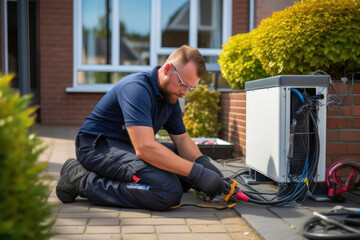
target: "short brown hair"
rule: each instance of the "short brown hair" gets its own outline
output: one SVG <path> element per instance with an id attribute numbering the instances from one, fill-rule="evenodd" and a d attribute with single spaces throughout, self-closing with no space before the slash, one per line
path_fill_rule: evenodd
<path id="1" fill-rule="evenodd" d="M 173 52 L 170 55 L 164 63 L 168 63 L 174 60 L 175 60 L 183 66 L 190 62 L 190 61 L 195 63 L 197 70 L 197 75 L 200 79 L 201 78 L 206 74 L 206 67 L 204 58 L 198 50 L 198 49 L 191 47 L 187 45 L 183 45 L 177 49 Z"/>

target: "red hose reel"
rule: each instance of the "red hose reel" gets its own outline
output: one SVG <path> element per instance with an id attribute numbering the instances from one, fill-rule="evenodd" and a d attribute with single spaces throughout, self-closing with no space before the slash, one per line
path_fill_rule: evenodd
<path id="1" fill-rule="evenodd" d="M 334 199 L 339 194 L 350 190 L 360 184 L 360 162 L 357 162 L 349 160 L 341 160 L 332 164 L 327 170 L 326 175 L 325 183 L 328 189 L 328 194 L 330 198 Z"/>

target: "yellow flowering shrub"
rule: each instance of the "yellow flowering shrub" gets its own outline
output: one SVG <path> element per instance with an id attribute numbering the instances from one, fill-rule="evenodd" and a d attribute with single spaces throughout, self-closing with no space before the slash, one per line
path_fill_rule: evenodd
<path id="1" fill-rule="evenodd" d="M 223 77 L 227 80 L 231 87 L 240 89 L 244 89 L 244 84 L 245 82 L 265 77 L 269 76 L 268 75 L 263 68 L 261 63 L 258 59 L 253 52 L 252 40 L 255 33 L 255 31 L 249 33 L 239 34 L 235 35 L 229 38 L 227 43 L 223 44 L 222 50 L 219 54 L 219 58 L 218 62 L 220 66 L 221 72 Z"/>
<path id="2" fill-rule="evenodd" d="M 213 90 L 208 90 L 207 85 L 199 84 L 196 89 L 186 94 L 186 101 L 185 108 L 186 110 L 184 114 L 183 119 L 187 131 L 191 137 L 218 137 L 218 132 L 222 129 L 222 125 L 219 120 L 218 115 L 221 109 L 219 105 L 220 97 L 220 92 Z"/>
<path id="3" fill-rule="evenodd" d="M 343 76 L 344 70 L 352 71 L 360 68 L 360 0 L 308 0 L 307 1 L 295 2 L 293 6 L 287 8 L 282 11 L 274 12 L 271 17 L 263 20 L 257 29 L 253 39 L 254 52 L 269 75 L 290 74 L 308 74 L 318 69 L 322 70 L 335 77 Z"/>

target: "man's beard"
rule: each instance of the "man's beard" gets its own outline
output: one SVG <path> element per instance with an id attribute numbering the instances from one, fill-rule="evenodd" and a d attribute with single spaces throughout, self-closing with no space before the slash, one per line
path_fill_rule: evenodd
<path id="1" fill-rule="evenodd" d="M 166 89 L 168 85 L 171 82 L 167 81 L 162 88 L 160 85 L 159 90 L 164 100 L 171 104 L 175 104 L 177 101 L 179 97 L 180 96 L 178 96 L 174 94 L 169 93 Z"/>

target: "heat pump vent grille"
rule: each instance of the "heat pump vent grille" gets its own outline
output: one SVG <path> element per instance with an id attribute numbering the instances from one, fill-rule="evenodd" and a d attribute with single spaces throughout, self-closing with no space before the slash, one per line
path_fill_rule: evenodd
<path id="1" fill-rule="evenodd" d="M 296 126 L 294 136 L 294 150 L 293 157 L 290 163 L 290 172 L 289 172 L 291 176 L 295 177 L 302 174 L 305 166 L 306 160 L 309 157 L 308 154 L 311 154 L 311 150 L 309 153 L 309 150 L 314 143 L 313 123 L 310 118 L 310 116 L 307 112 L 303 115 L 302 115 Z M 296 93 L 291 92 L 291 116 L 290 121 L 296 117 L 296 113 L 302 105 L 302 101 Z M 305 90 L 309 95 L 315 95 L 315 88 L 309 88 L 307 89 L 296 89 L 303 94 Z"/>

